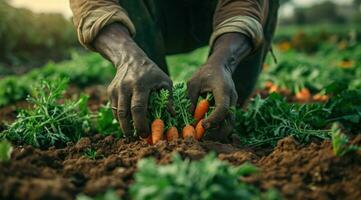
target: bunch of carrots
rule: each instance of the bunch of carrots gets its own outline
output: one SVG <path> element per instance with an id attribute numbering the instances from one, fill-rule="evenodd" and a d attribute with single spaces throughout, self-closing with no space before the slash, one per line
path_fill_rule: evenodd
<path id="1" fill-rule="evenodd" d="M 149 144 L 155 144 L 160 141 L 164 139 L 168 141 L 172 141 L 178 139 L 180 136 L 178 130 L 182 130 L 182 138 L 193 138 L 199 140 L 203 137 L 206 132 L 202 124 L 204 119 L 209 115 L 210 109 L 210 100 L 212 99 L 212 95 L 208 94 L 206 98 L 199 100 L 193 115 L 189 111 L 191 103 L 187 96 L 186 87 L 185 83 L 179 83 L 174 86 L 173 94 L 174 102 L 174 108 L 176 112 L 176 116 L 173 116 L 168 112 L 167 107 L 169 96 L 169 91 L 163 90 L 152 92 L 150 99 L 149 109 L 151 116 L 152 120 L 151 129 L 151 134 L 147 140 Z"/>

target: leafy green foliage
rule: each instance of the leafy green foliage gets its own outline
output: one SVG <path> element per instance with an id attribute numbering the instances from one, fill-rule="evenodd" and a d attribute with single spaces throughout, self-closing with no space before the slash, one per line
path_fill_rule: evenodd
<path id="1" fill-rule="evenodd" d="M 338 127 L 337 123 L 334 123 L 331 130 L 332 136 L 332 141 L 333 151 L 335 155 L 340 157 L 346 154 L 347 153 L 354 151 L 361 151 L 361 147 L 354 145 L 349 145 L 349 140 L 347 136 L 341 133 L 341 131 Z"/>
<path id="2" fill-rule="evenodd" d="M 40 85 L 36 87 L 32 90 L 32 96 L 29 96 L 28 101 L 34 105 L 32 109 L 26 110 L 22 110 L 19 114 L 16 121 L 7 128 L 0 136 L 12 141 L 15 141 L 32 145 L 36 147 L 47 147 L 55 145 L 64 145 L 70 141 L 76 141 L 86 132 L 90 129 L 88 109 L 87 106 L 87 98 L 85 95 L 76 101 L 66 101 L 62 103 L 57 102 L 62 96 L 67 84 L 66 80 L 56 80 L 52 81 L 42 81 Z"/>
<path id="3" fill-rule="evenodd" d="M 76 198 L 76 200 L 119 200 L 121 199 L 116 193 L 114 190 L 109 190 L 111 189 L 107 190 L 104 194 L 100 194 L 93 198 L 85 195 L 83 194 L 78 195 Z"/>
<path id="4" fill-rule="evenodd" d="M 241 136 L 242 144 L 250 146 L 275 145 L 278 140 L 288 136 L 292 136 L 303 143 L 309 142 L 311 138 L 326 139 L 330 139 L 331 135 L 331 131 L 327 128 L 334 122 L 341 123 L 344 127 L 352 132 L 360 129 L 361 120 L 361 90 L 347 90 L 339 93 L 332 97 L 326 104 L 318 103 L 298 104 L 286 102 L 284 98 L 278 94 L 274 93 L 262 100 L 258 95 L 251 102 L 246 111 L 235 109 L 233 111 L 236 117 L 235 131 Z M 338 89 L 333 90 L 337 91 Z"/>
<path id="5" fill-rule="evenodd" d="M 70 20 L 65 19 L 61 14 L 54 14 L 48 13 L 36 14 L 27 9 L 19 8 L 15 8 L 3 0 L 0 4 L 0 16 L 1 20 L 0 29 L 0 43 L 3 45 L 0 49 L 0 63 L 13 66 L 26 65 L 37 65 L 45 63 L 50 59 L 57 59 L 67 57 L 69 56 L 69 47 L 79 47 L 74 28 Z M 19 25 L 26 25 L 28 28 L 19 28 Z"/>
<path id="6" fill-rule="evenodd" d="M 313 93 L 323 92 L 325 88 L 331 85 L 336 86 L 342 85 L 344 89 L 357 89 L 361 88 L 361 80 L 357 77 L 361 77 L 361 66 L 357 64 L 361 61 L 360 59 L 361 47 L 353 37 L 349 36 L 341 41 L 328 42 L 320 44 L 319 40 L 316 40 L 320 46 L 317 52 L 311 54 L 303 53 L 292 48 L 289 51 L 277 52 L 278 64 L 272 62 L 270 56 L 267 62 L 269 65 L 260 76 L 260 87 L 263 88 L 265 81 L 271 81 L 276 85 L 291 90 L 294 94 L 301 88 L 307 87 Z M 302 40 L 297 43 L 303 44 Z M 344 46 L 341 50 L 339 46 Z M 296 38 L 292 40 L 301 40 Z M 334 38 L 339 36 L 333 35 Z M 329 41 L 334 41 L 330 39 Z"/>
<path id="7" fill-rule="evenodd" d="M 0 141 L 0 162 L 8 162 L 11 158 L 11 154 L 13 150 L 13 148 L 9 142 L 5 140 L 1 140 L 3 141 Z"/>
<path id="8" fill-rule="evenodd" d="M 191 104 L 190 100 L 188 99 L 187 92 L 187 88 L 185 83 L 179 83 L 175 85 L 174 86 L 173 90 L 174 106 L 175 110 L 178 115 L 177 116 L 177 120 L 179 125 L 187 125 L 192 124 L 194 120 L 193 117 L 189 111 Z"/>
<path id="9" fill-rule="evenodd" d="M 311 138 L 330 139 L 329 131 L 325 130 L 320 130 L 327 124 L 325 119 L 330 115 L 331 111 L 323 107 L 323 104 L 307 104 L 303 105 L 287 103 L 280 95 L 274 93 L 265 99 L 261 99 L 260 96 L 255 97 L 250 104 L 247 111 L 238 110 L 236 114 L 237 120 L 241 122 L 237 124 L 237 131 L 239 131 L 242 139 L 243 144 L 251 146 L 275 145 L 279 139 L 289 136 L 292 136 L 302 142 L 308 142 Z M 241 130 L 246 130 L 242 134 Z"/>
<path id="10" fill-rule="evenodd" d="M 152 115 L 153 119 L 162 119 L 165 113 L 169 98 L 169 91 L 164 89 L 159 90 L 161 91 L 155 91 L 151 93 L 150 98 L 149 108 L 150 112 Z"/>
<path id="11" fill-rule="evenodd" d="M 135 175 L 135 183 L 131 186 L 130 191 L 132 199 L 136 200 L 159 199 L 191 199 L 195 199 L 199 200 L 204 199 L 278 199 L 277 195 L 273 198 L 267 198 L 270 193 L 262 193 L 256 188 L 241 181 L 239 177 L 250 175 L 258 171 L 253 165 L 247 164 L 237 167 L 233 167 L 217 159 L 215 155 L 211 154 L 199 161 L 182 160 L 178 154 L 174 154 L 171 164 L 158 166 L 154 159 L 145 159 L 138 162 L 138 171 Z"/>
<path id="12" fill-rule="evenodd" d="M 93 149 L 89 148 L 88 148 L 84 151 L 83 155 L 88 158 L 92 160 L 95 160 L 100 157 L 103 157 L 103 155 L 97 153 L 97 151 Z"/>
<path id="13" fill-rule="evenodd" d="M 346 128 L 352 132 L 357 131 L 361 129 L 361 89 L 357 90 L 349 90 L 343 91 L 332 98 L 330 100 L 327 104 L 328 107 L 332 108 L 332 113 L 329 121 L 332 122 L 337 121 L 342 123 Z"/>
<path id="14" fill-rule="evenodd" d="M 44 79 L 52 79 L 67 78 L 71 84 L 75 84 L 80 87 L 88 86 L 93 84 L 104 83 L 111 79 L 114 73 L 114 68 L 110 66 L 110 63 L 101 58 L 99 55 L 94 54 L 80 55 L 76 53 L 72 53 L 72 60 L 55 64 L 51 62 L 42 68 L 35 69 L 30 72 L 20 76 L 8 76 L 0 80 L 0 88 L 4 88 L 0 92 L 0 107 L 16 101 L 25 99 L 31 90 L 31 86 Z"/>
<path id="15" fill-rule="evenodd" d="M 97 114 L 96 131 L 105 136 L 113 135 L 118 138 L 122 137 L 123 135 L 120 129 L 119 123 L 117 121 L 114 117 L 112 109 L 109 103 L 106 105 L 102 105 L 99 110 Z"/>

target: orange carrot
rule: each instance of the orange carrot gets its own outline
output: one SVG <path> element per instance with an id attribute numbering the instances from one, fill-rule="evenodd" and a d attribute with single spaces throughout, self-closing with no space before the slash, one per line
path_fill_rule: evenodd
<path id="1" fill-rule="evenodd" d="M 196 126 L 200 120 L 204 118 L 205 114 L 208 112 L 209 108 L 209 101 L 211 97 L 211 96 L 209 93 L 206 98 L 207 99 L 204 99 L 200 100 L 194 112 L 194 116 L 195 121 L 193 125 Z"/>
<path id="2" fill-rule="evenodd" d="M 195 138 L 195 131 L 194 127 L 190 125 L 187 125 L 183 128 L 182 133 L 184 139 L 189 137 L 191 138 Z"/>
<path id="3" fill-rule="evenodd" d="M 306 88 L 301 89 L 298 93 L 297 93 L 295 97 L 296 97 L 296 100 L 302 102 L 306 102 L 310 100 L 311 100 L 312 97 L 310 91 Z"/>
<path id="4" fill-rule="evenodd" d="M 278 93 L 280 90 L 279 86 L 275 85 L 273 85 L 269 88 L 269 92 L 271 93 L 276 92 L 274 93 Z"/>
<path id="5" fill-rule="evenodd" d="M 195 137 L 198 141 L 199 140 L 204 136 L 205 132 L 205 130 L 202 124 L 202 122 L 205 120 L 203 119 L 199 121 L 195 129 L 196 132 Z"/>
<path id="6" fill-rule="evenodd" d="M 152 123 L 151 128 L 152 136 L 152 140 L 153 144 L 155 144 L 159 141 L 162 140 L 163 136 L 164 128 L 164 124 L 163 120 L 159 119 L 155 119 Z"/>
<path id="7" fill-rule="evenodd" d="M 167 140 L 168 141 L 170 141 L 178 139 L 179 136 L 178 131 L 176 127 L 173 126 L 169 128 L 166 134 Z"/>
<path id="8" fill-rule="evenodd" d="M 315 101 L 321 102 L 325 102 L 329 100 L 329 96 L 320 94 L 316 94 L 311 98 Z"/>
<path id="9" fill-rule="evenodd" d="M 269 81 L 266 81 L 264 87 L 266 88 L 264 89 L 269 89 L 274 85 L 273 82 Z"/>

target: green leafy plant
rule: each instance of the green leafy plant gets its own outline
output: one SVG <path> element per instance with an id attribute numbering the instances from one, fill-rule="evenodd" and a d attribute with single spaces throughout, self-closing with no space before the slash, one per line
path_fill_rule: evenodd
<path id="1" fill-rule="evenodd" d="M 149 109 L 153 120 L 156 119 L 160 119 L 164 118 L 166 109 L 168 103 L 169 97 L 169 91 L 164 89 L 159 90 L 161 91 L 155 91 L 151 93 L 149 102 Z"/>
<path id="2" fill-rule="evenodd" d="M 361 129 L 361 89 L 357 90 L 346 90 L 342 91 L 331 98 L 327 105 L 331 110 L 332 108 L 332 112 L 328 120 L 330 122 L 339 122 L 343 124 L 347 129 L 352 131 L 356 131 Z"/>
<path id="3" fill-rule="evenodd" d="M 34 69 L 27 73 L 22 75 L 12 76 L 8 76 L 0 79 L 0 100 L 0 107 L 13 103 L 17 101 L 26 99 L 27 95 L 31 93 L 32 86 L 44 79 L 56 79 L 65 78 L 69 79 L 69 83 L 74 84 L 80 87 L 83 87 L 99 83 L 106 83 L 112 78 L 115 69 L 109 65 L 112 65 L 100 57 L 102 56 L 94 54 L 81 55 L 78 53 L 72 52 L 72 60 L 55 63 L 57 64 L 51 62 L 41 68 Z"/>
<path id="4" fill-rule="evenodd" d="M 13 148 L 11 144 L 7 141 L 6 140 L 2 140 L 1 142 L 0 140 L 0 162 L 8 162 L 11 158 L 11 154 L 13 150 Z"/>
<path id="5" fill-rule="evenodd" d="M 106 136 L 113 135 L 118 138 L 122 137 L 123 135 L 118 122 L 117 121 L 114 117 L 112 109 L 109 103 L 106 105 L 102 105 L 99 110 L 97 114 L 96 126 L 96 130 L 102 135 Z"/>
<path id="6" fill-rule="evenodd" d="M 8 127 L 0 136 L 12 141 L 29 144 L 38 147 L 61 146 L 70 141 L 76 141 L 81 138 L 84 133 L 90 131 L 89 115 L 87 105 L 87 97 L 83 96 L 78 100 L 74 101 L 70 100 L 63 103 L 58 103 L 67 85 L 67 81 L 63 79 L 61 80 L 57 79 L 52 81 L 42 81 L 41 84 L 33 88 L 31 97 L 30 95 L 27 99 L 29 103 L 33 104 L 33 108 L 28 110 L 22 110 L 17 117 L 17 120 Z"/>
<path id="7" fill-rule="evenodd" d="M 177 117 L 178 125 L 182 126 L 192 124 L 194 121 L 193 117 L 189 111 L 191 104 L 190 100 L 188 99 L 187 92 L 187 88 L 185 83 L 179 83 L 175 85 L 174 86 L 173 90 L 174 106 L 175 110 L 177 114 Z M 182 127 L 178 127 L 179 129 L 184 128 Z"/>
<path id="8" fill-rule="evenodd" d="M 83 155 L 88 158 L 92 160 L 95 160 L 100 157 L 103 157 L 103 155 L 97 153 L 97 151 L 93 149 L 89 148 L 88 148 L 84 151 Z"/>
<path id="9" fill-rule="evenodd" d="M 130 194 L 133 200 L 162 199 L 188 199 L 193 200 L 209 199 L 278 199 L 278 195 L 273 195 L 273 198 L 267 193 L 263 193 L 256 188 L 240 180 L 240 176 L 245 176 L 253 174 L 259 171 L 253 165 L 247 164 L 237 167 L 233 167 L 217 159 L 215 155 L 211 154 L 199 161 L 182 160 L 178 154 L 174 154 L 171 164 L 158 166 L 154 159 L 145 159 L 138 162 L 138 171 L 135 175 L 135 182 L 130 188 Z"/>
<path id="10" fill-rule="evenodd" d="M 274 146 L 278 140 L 288 136 L 293 136 L 301 142 L 307 143 L 312 138 L 326 139 L 330 138 L 329 130 L 322 130 L 327 124 L 326 118 L 330 115 L 331 111 L 327 109 L 321 104 L 306 104 L 302 105 L 296 104 L 289 104 L 279 95 L 274 93 L 263 100 L 260 96 L 256 96 L 245 111 L 238 110 L 235 114 L 237 118 L 236 131 L 240 134 L 243 144 L 246 145 L 255 147 L 265 145 L 269 145 Z"/>
<path id="11" fill-rule="evenodd" d="M 360 151 L 361 149 L 361 147 L 354 145 L 349 145 L 349 140 L 347 136 L 341 133 L 341 131 L 337 123 L 334 123 L 331 130 L 332 136 L 332 141 L 333 151 L 335 155 L 341 157 L 346 154 L 353 151 Z"/>
<path id="12" fill-rule="evenodd" d="M 110 189 L 105 192 L 106 193 L 100 194 L 94 197 L 90 197 L 83 194 L 81 194 L 77 195 L 76 200 L 119 200 L 121 199 L 114 190 L 113 190 Z"/>

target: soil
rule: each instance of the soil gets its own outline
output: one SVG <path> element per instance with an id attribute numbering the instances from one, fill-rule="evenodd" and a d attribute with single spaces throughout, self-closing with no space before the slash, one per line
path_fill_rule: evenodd
<path id="1" fill-rule="evenodd" d="M 361 199 L 361 153 L 350 153 L 341 158 L 334 156 L 330 142 L 312 143 L 306 146 L 300 145 L 291 137 L 281 140 L 272 152 L 262 155 L 250 149 L 243 149 L 229 144 L 225 144 L 209 141 L 180 140 L 169 143 L 163 141 L 153 146 L 149 145 L 144 141 L 139 141 L 127 144 L 124 140 L 118 140 L 110 136 L 104 138 L 100 134 L 95 136 L 83 138 L 75 144 L 68 144 L 67 148 L 59 149 L 38 150 L 30 146 L 17 146 L 13 153 L 11 162 L 0 165 L 0 199 L 72 199 L 79 193 L 84 193 L 91 196 L 104 192 L 109 188 L 114 188 L 117 193 L 127 198 L 128 187 L 132 183 L 137 161 L 142 158 L 153 157 L 161 164 L 169 163 L 172 153 L 179 153 L 182 157 L 197 160 L 212 151 L 217 153 L 219 159 L 224 160 L 234 165 L 239 165 L 247 161 L 251 162 L 261 169 L 261 173 L 245 178 L 245 181 L 264 189 L 277 188 L 286 199 Z M 97 150 L 98 158 L 93 160 L 84 156 L 85 149 Z M 361 144 L 361 135 L 352 140 L 356 144 Z"/>
<path id="2" fill-rule="evenodd" d="M 112 136 L 104 137 L 98 134 L 83 138 L 75 144 L 70 143 L 64 148 L 59 149 L 53 148 L 45 150 L 36 149 L 31 146 L 15 146 L 10 163 L 0 163 L 0 199 L 26 199 L 30 200 L 41 199 L 74 199 L 78 193 L 82 193 L 92 196 L 105 192 L 108 188 L 112 188 L 125 199 L 129 199 L 128 192 L 129 187 L 133 181 L 133 176 L 137 169 L 136 164 L 141 158 L 154 157 L 160 165 L 169 163 L 173 153 L 178 153 L 184 158 L 195 160 L 200 159 L 210 152 L 217 152 L 218 158 L 237 166 L 247 161 L 253 163 L 261 169 L 260 173 L 244 178 L 243 180 L 264 190 L 275 187 L 285 199 L 343 199 L 350 200 L 361 199 L 361 152 L 350 153 L 340 158 L 335 156 L 332 151 L 332 144 L 328 141 L 319 142 L 315 141 L 307 145 L 298 144 L 291 136 L 279 141 L 274 149 L 259 150 L 240 147 L 236 144 L 226 144 L 210 141 L 178 140 L 170 143 L 163 141 L 153 146 L 144 141 L 138 141 L 131 143 L 127 143 L 122 139 L 116 139 Z M 106 101 L 103 97 L 102 89 L 93 87 L 86 92 L 92 94 L 90 100 L 90 108 L 96 111 L 100 104 Z M 95 150 L 98 156 L 94 160 L 84 156 L 84 152 L 89 149 Z M 361 145 L 361 133 L 352 139 L 352 144 Z M 7 119 L 13 120 L 14 115 L 9 114 Z"/>

